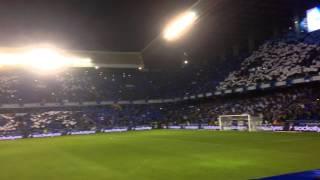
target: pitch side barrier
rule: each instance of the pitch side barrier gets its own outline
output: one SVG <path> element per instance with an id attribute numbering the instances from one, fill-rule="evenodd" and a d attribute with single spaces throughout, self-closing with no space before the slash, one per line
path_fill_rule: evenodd
<path id="1" fill-rule="evenodd" d="M 182 129 L 189 130 L 203 129 L 206 130 L 220 130 L 220 126 L 204 125 L 173 125 L 171 126 L 166 126 L 163 128 L 168 129 L 179 129 L 184 130 Z M 307 126 L 296 126 L 288 128 L 290 129 L 289 131 L 308 132 L 320 132 L 320 127 L 318 126 L 311 126 L 305 125 Z M 256 128 L 260 131 L 274 131 L 272 132 L 281 131 L 285 131 L 285 128 L 282 126 L 278 126 L 266 125 L 264 126 L 259 126 Z M 235 130 L 242 131 L 247 129 L 247 127 L 243 126 L 231 126 L 226 129 L 227 130 Z"/>
<path id="2" fill-rule="evenodd" d="M 0 136 L 0 140 L 12 140 L 21 139 L 24 137 L 22 136 L 2 136 L 1 138 Z"/>
<path id="3" fill-rule="evenodd" d="M 175 125 L 173 126 L 167 126 L 164 128 L 169 129 L 179 129 L 194 130 L 198 129 L 209 130 L 220 130 L 220 126 L 208 125 Z M 281 126 L 261 126 L 260 125 L 259 130 L 266 131 L 282 131 L 285 129 Z M 224 129 L 227 130 L 234 130 L 243 131 L 247 129 L 247 127 L 243 126 L 231 126 Z"/>
<path id="4" fill-rule="evenodd" d="M 0 136 L 0 141 L 3 140 L 15 140 L 25 138 L 43 138 L 54 137 L 72 135 L 86 135 L 100 133 L 112 133 L 132 131 L 141 131 L 150 130 L 154 129 L 150 126 L 136 126 L 138 127 L 133 127 L 131 128 L 127 127 L 123 127 L 107 129 L 103 129 L 99 131 L 92 130 L 82 131 L 72 131 L 64 133 L 35 133 L 31 134 L 26 137 L 22 136 L 23 135 L 7 136 Z M 210 130 L 217 131 L 221 130 L 219 126 L 204 125 L 173 125 L 171 126 L 164 126 L 163 129 L 184 130 Z M 299 126 L 289 127 L 290 131 L 303 132 L 319 132 L 320 134 L 320 127 L 318 126 L 311 126 L 305 125 L 307 126 Z M 260 126 L 257 128 L 261 131 L 269 131 L 271 132 L 284 131 L 284 127 L 282 126 Z M 227 130 L 243 131 L 247 127 L 241 126 L 232 126 Z"/>
<path id="5" fill-rule="evenodd" d="M 44 138 L 55 137 L 73 135 L 87 135 L 99 133 L 108 133 L 125 132 L 130 130 L 131 131 L 139 131 L 150 130 L 153 128 L 150 126 L 138 126 L 136 127 L 131 127 L 133 128 L 125 127 L 113 128 L 107 129 L 103 129 L 99 131 L 94 130 L 78 131 L 71 131 L 63 133 L 33 133 L 27 136 L 26 137 L 21 135 L 11 136 L 0 136 L 0 141 L 3 140 L 13 140 L 27 138 Z"/>
<path id="6" fill-rule="evenodd" d="M 297 126 L 293 127 L 294 132 L 295 131 L 304 132 L 320 132 L 320 127 L 318 126 Z"/>

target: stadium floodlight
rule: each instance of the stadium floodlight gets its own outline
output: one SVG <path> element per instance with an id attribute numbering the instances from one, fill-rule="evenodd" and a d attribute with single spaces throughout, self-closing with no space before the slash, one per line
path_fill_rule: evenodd
<path id="1" fill-rule="evenodd" d="M 18 66 L 40 70 L 47 72 L 53 70 L 58 70 L 63 68 L 72 67 L 91 67 L 93 66 L 90 58 L 77 57 L 58 50 L 59 49 L 43 47 L 39 48 L 25 48 L 24 50 L 16 52 L 0 52 L 0 66 Z"/>
<path id="2" fill-rule="evenodd" d="M 57 53 L 55 50 L 47 48 L 36 48 L 38 49 L 33 49 L 25 54 L 25 61 L 32 67 L 36 69 L 43 70 L 54 70 L 64 68 L 67 64 L 69 60 L 64 58 L 61 54 Z"/>
<path id="3" fill-rule="evenodd" d="M 177 39 L 183 35 L 195 22 L 197 19 L 198 18 L 196 13 L 193 11 L 189 11 L 180 15 L 167 25 L 167 26 L 164 31 L 164 38 L 169 41 L 172 41 Z"/>

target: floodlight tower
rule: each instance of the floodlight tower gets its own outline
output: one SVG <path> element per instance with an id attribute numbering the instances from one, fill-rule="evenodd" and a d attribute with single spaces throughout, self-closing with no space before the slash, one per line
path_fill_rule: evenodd
<path id="1" fill-rule="evenodd" d="M 155 50 L 159 49 L 159 44 L 163 44 L 165 42 L 172 44 L 177 44 L 181 38 L 187 34 L 187 32 L 191 30 L 193 26 L 199 22 L 200 20 L 209 15 L 211 10 L 217 6 L 223 0 L 214 0 L 216 1 L 208 0 L 198 0 L 190 7 L 186 9 L 179 14 L 170 21 L 169 21 L 164 29 L 161 34 L 159 34 L 149 43 L 140 51 L 143 57 L 148 55 L 148 52 L 152 53 L 154 49 Z M 186 65 L 191 61 L 188 62 L 189 56 L 185 56 L 186 52 L 182 47 L 178 47 L 183 55 L 182 64 Z"/>
<path id="2" fill-rule="evenodd" d="M 183 13 L 178 16 L 171 22 L 167 25 L 163 33 L 163 37 L 168 41 L 173 41 L 179 38 L 185 34 L 192 26 L 196 21 L 198 18 L 198 16 L 196 12 L 194 11 L 188 11 Z"/>
<path id="3" fill-rule="evenodd" d="M 187 33 L 197 21 L 199 16 L 198 15 L 195 11 L 190 10 L 185 12 L 184 12 L 179 15 L 172 20 L 172 21 L 168 23 L 163 32 L 163 37 L 167 42 L 171 42 L 177 40 Z M 182 65 L 183 67 L 189 64 L 189 57 L 186 52 L 186 51 L 181 48 L 183 47 L 179 47 L 181 54 L 183 54 L 182 59 Z"/>

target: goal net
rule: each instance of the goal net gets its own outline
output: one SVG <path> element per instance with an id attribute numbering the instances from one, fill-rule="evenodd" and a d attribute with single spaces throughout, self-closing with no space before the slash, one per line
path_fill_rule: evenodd
<path id="1" fill-rule="evenodd" d="M 253 131 L 257 131 L 259 125 L 260 126 L 262 124 L 262 120 L 260 117 L 249 115 L 251 114 L 242 114 L 240 115 L 220 115 L 218 118 L 219 122 L 220 130 L 230 130 Z"/>

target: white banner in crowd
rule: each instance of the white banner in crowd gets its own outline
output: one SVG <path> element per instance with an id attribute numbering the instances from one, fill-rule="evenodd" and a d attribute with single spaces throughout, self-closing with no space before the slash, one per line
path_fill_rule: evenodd
<path id="1" fill-rule="evenodd" d="M 47 133 L 45 134 L 32 134 L 31 137 L 36 138 L 52 137 L 62 136 L 62 133 Z"/>
<path id="2" fill-rule="evenodd" d="M 243 131 L 249 129 L 247 127 L 243 126 L 232 126 L 228 127 L 223 127 L 224 130 L 236 130 Z"/>
<path id="3" fill-rule="evenodd" d="M 168 126 L 168 129 L 181 129 L 181 126 Z"/>
<path id="4" fill-rule="evenodd" d="M 131 129 L 134 130 L 139 131 L 144 130 L 152 130 L 152 127 L 148 126 L 144 126 L 142 127 L 136 127 Z"/>
<path id="5" fill-rule="evenodd" d="M 69 134 L 74 135 L 81 135 L 90 134 L 94 134 L 97 132 L 95 131 L 78 131 L 76 132 L 72 132 Z"/>
<path id="6" fill-rule="evenodd" d="M 24 137 L 22 136 L 3 136 L 5 137 L 0 137 L 0 140 L 10 140 L 21 139 Z"/>
<path id="7" fill-rule="evenodd" d="M 257 128 L 264 131 L 282 131 L 285 129 L 281 126 L 261 126 Z"/>
<path id="8" fill-rule="evenodd" d="M 218 126 L 202 126 L 202 129 L 209 130 L 220 130 L 220 127 Z"/>
<path id="9" fill-rule="evenodd" d="M 189 125 L 191 126 L 184 126 L 185 129 L 196 130 L 194 129 L 199 129 L 199 126 Z"/>
<path id="10" fill-rule="evenodd" d="M 106 133 L 115 132 L 124 132 L 128 131 L 128 128 L 115 128 L 113 129 L 106 129 L 102 131 Z"/>

